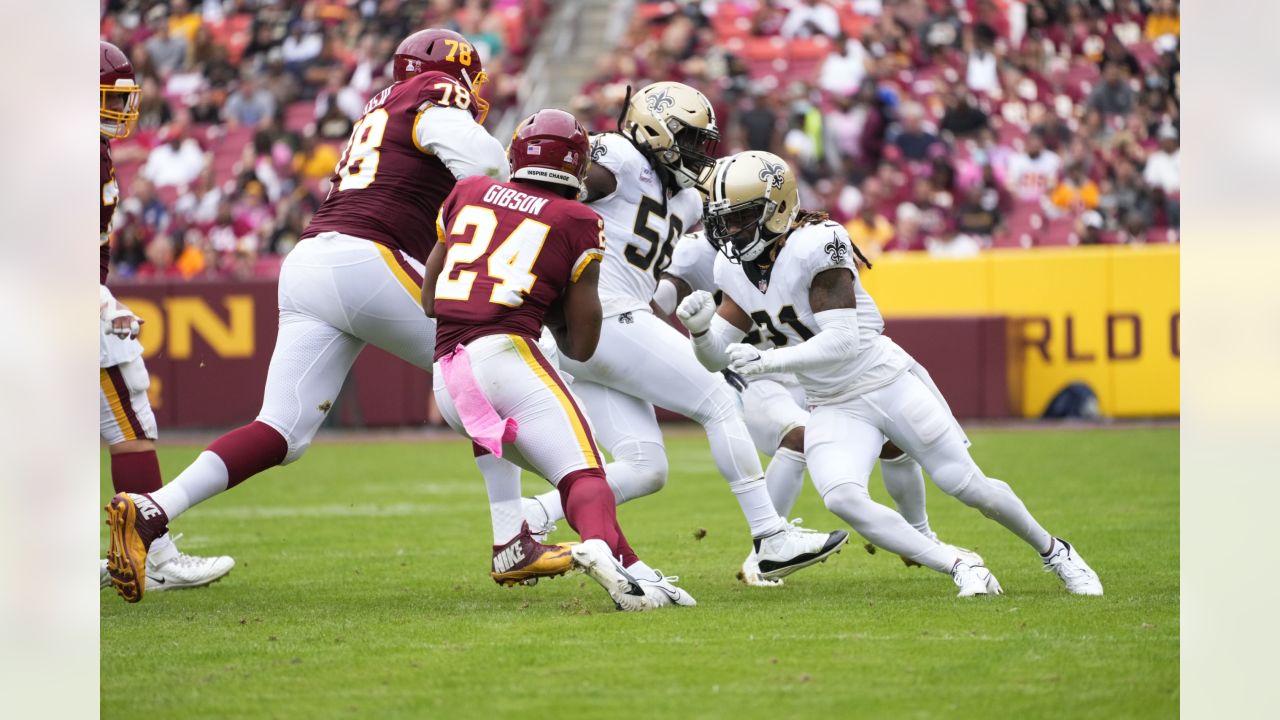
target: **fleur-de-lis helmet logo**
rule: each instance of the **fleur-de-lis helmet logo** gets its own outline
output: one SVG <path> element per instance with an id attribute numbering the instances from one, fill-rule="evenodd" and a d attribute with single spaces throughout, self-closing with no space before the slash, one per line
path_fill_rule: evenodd
<path id="1" fill-rule="evenodd" d="M 771 187 L 775 189 L 781 189 L 785 180 L 785 169 L 783 165 L 762 160 L 763 167 L 761 169 L 758 176 L 761 181 L 768 182 Z"/>
<path id="2" fill-rule="evenodd" d="M 647 99 L 647 107 L 649 111 L 656 114 L 667 110 L 675 106 L 676 99 L 669 94 L 668 89 L 663 89 L 657 93 L 650 95 Z"/>

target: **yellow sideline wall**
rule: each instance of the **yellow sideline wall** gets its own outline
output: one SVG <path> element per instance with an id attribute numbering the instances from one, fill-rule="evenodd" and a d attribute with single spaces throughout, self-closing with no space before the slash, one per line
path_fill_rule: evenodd
<path id="1" fill-rule="evenodd" d="M 942 260 L 915 254 L 886 254 L 864 276 L 864 283 L 886 317 L 973 315 L 1006 315 L 1016 319 L 1011 340 L 1010 396 L 1014 412 L 1027 417 L 1039 417 L 1055 394 L 1072 381 L 1086 382 L 1097 393 L 1104 416 L 1178 416 L 1180 405 L 1179 378 L 1179 247 L 1175 245 L 992 250 L 972 259 Z"/>

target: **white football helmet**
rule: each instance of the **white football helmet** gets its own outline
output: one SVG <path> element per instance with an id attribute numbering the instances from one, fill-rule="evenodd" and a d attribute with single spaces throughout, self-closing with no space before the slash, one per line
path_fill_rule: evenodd
<path id="1" fill-rule="evenodd" d="M 713 173 L 704 184 L 707 197 L 704 219 L 708 237 L 719 250 L 735 262 L 754 261 L 789 231 L 800 210 L 798 186 L 795 175 L 785 160 L 771 153 L 759 151 L 746 151 L 717 161 Z"/>
<path id="2" fill-rule="evenodd" d="M 621 133 L 638 146 L 646 150 L 671 173 L 677 185 L 682 188 L 695 187 L 708 173 L 715 161 L 711 155 L 720 137 L 713 108 L 705 96 L 693 88 L 678 82 L 662 81 L 645 86 L 633 95 L 624 111 L 619 128 Z"/>

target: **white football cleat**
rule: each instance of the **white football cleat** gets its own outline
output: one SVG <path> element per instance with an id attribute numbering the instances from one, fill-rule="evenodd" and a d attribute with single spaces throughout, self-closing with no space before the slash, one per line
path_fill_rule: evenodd
<path id="1" fill-rule="evenodd" d="M 1103 587 L 1097 574 L 1076 552 L 1071 544 L 1059 538 L 1054 538 L 1054 549 L 1050 556 L 1044 558 L 1045 572 L 1054 571 L 1062 581 L 1070 594 L 1100 596 L 1104 594 Z"/>
<path id="2" fill-rule="evenodd" d="M 146 564 L 146 589 L 153 592 L 200 587 L 216 582 L 229 573 L 235 566 L 235 560 L 228 556 L 203 557 L 190 555 L 177 551 L 171 556 L 155 563 L 150 555 Z"/>
<path id="3" fill-rule="evenodd" d="M 761 572 L 756 554 L 753 548 L 744 561 L 739 575 L 739 579 L 748 586 L 755 587 L 778 587 L 783 586 L 784 581 L 780 578 L 770 580 L 763 577 Z"/>
<path id="4" fill-rule="evenodd" d="M 528 525 L 531 534 L 538 543 L 545 543 L 547 536 L 557 529 L 555 522 L 550 520 L 548 515 L 542 504 L 534 498 L 528 497 L 521 497 L 521 507 L 523 518 Z"/>
<path id="5" fill-rule="evenodd" d="M 970 565 L 962 561 L 958 561 L 952 569 L 953 580 L 959 588 L 957 597 L 971 597 L 976 595 L 999 594 L 1003 593 L 1001 586 L 995 577 L 986 567 Z"/>
<path id="6" fill-rule="evenodd" d="M 832 554 L 838 552 L 848 538 L 848 532 L 841 530 L 826 533 L 800 527 L 801 520 L 797 518 L 785 525 L 783 529 L 772 535 L 754 540 L 755 551 L 762 578 L 769 580 L 781 578 L 799 570 L 825 560 Z"/>
<path id="7" fill-rule="evenodd" d="M 697 605 L 696 600 L 685 590 L 674 585 L 679 580 L 679 576 L 665 576 L 659 571 L 651 568 L 641 560 L 625 569 L 634 578 L 643 590 L 651 604 L 654 608 L 670 605 L 689 607 Z"/>
<path id="8" fill-rule="evenodd" d="M 106 559 L 101 559 L 100 580 L 100 590 L 111 586 L 111 582 Z"/>
<path id="9" fill-rule="evenodd" d="M 608 546 L 601 539 L 592 539 L 574 545 L 571 550 L 574 563 L 608 592 L 618 610 L 625 611 L 643 611 L 654 607 L 641 586 L 621 565 L 613 556 Z"/>
<path id="10" fill-rule="evenodd" d="M 958 559 L 962 562 L 971 566 L 985 566 L 985 561 L 981 555 L 971 550 L 950 544 L 942 543 L 945 548 L 955 553 Z"/>

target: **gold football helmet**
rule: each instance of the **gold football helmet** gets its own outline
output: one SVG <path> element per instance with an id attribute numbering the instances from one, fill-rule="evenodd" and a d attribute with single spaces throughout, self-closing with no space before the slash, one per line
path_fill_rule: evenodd
<path id="1" fill-rule="evenodd" d="M 635 93 L 624 110 L 620 125 L 620 132 L 638 146 L 646 150 L 672 174 L 677 185 L 682 188 L 695 187 L 709 172 L 715 162 L 711 155 L 720 136 L 712 106 L 703 94 L 691 87 L 677 82 L 663 81 L 650 84 Z"/>
<path id="2" fill-rule="evenodd" d="M 771 153 L 759 151 L 746 151 L 717 161 L 713 172 L 704 184 L 707 196 L 704 219 L 709 239 L 729 258 L 738 262 L 755 260 L 788 231 L 799 213 L 799 193 L 796 176 L 785 160 Z"/>

